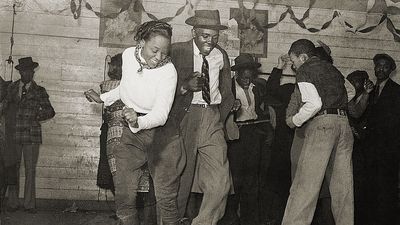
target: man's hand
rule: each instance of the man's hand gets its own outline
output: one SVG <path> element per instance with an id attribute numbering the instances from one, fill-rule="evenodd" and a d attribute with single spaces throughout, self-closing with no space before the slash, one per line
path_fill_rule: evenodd
<path id="1" fill-rule="evenodd" d="M 287 117 L 286 120 L 286 124 L 292 129 L 296 128 L 296 126 L 293 122 L 293 116 L 289 116 L 291 117 Z"/>
<path id="2" fill-rule="evenodd" d="M 372 81 L 368 79 L 366 79 L 364 83 L 364 88 L 365 90 L 368 94 L 371 93 L 374 88 L 374 85 Z"/>
<path id="3" fill-rule="evenodd" d="M 290 58 L 288 54 L 285 54 L 278 57 L 278 63 L 277 68 L 280 69 L 285 69 L 289 62 L 290 62 Z"/>
<path id="4" fill-rule="evenodd" d="M 136 128 L 138 127 L 138 123 L 137 122 L 138 118 L 137 114 L 135 110 L 131 108 L 124 108 L 122 112 L 123 117 L 128 124 L 132 127 Z"/>
<path id="5" fill-rule="evenodd" d="M 202 76 L 200 72 L 194 72 L 185 82 L 182 86 L 182 87 L 184 90 L 194 92 L 201 91 L 203 86 L 204 86 L 204 78 L 202 78 Z"/>
<path id="6" fill-rule="evenodd" d="M 240 99 L 235 99 L 234 103 L 232 107 L 231 112 L 233 112 L 238 111 L 241 107 L 241 103 Z"/>
<path id="7" fill-rule="evenodd" d="M 91 102 L 95 101 L 97 103 L 102 103 L 104 102 L 100 99 L 100 95 L 92 89 L 89 90 L 84 92 L 84 94 L 88 101 Z"/>

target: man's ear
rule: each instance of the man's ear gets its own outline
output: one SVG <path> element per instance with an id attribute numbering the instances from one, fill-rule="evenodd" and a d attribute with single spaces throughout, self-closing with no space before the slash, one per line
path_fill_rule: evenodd
<path id="1" fill-rule="evenodd" d="M 309 56 L 307 54 L 303 53 L 299 55 L 300 60 L 303 62 L 303 63 L 309 59 Z"/>
<path id="2" fill-rule="evenodd" d="M 192 38 L 195 38 L 196 37 L 196 33 L 194 28 L 191 30 Z"/>

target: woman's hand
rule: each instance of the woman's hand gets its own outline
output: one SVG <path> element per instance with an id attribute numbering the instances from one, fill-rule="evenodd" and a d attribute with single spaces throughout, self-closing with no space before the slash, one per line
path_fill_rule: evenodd
<path id="1" fill-rule="evenodd" d="M 97 103 L 103 103 L 103 101 L 101 99 L 99 94 L 92 89 L 89 90 L 84 92 L 85 97 L 86 97 L 89 102 L 93 102 L 93 101 Z"/>
<path id="2" fill-rule="evenodd" d="M 138 128 L 138 124 L 137 122 L 138 118 L 137 114 L 135 110 L 131 108 L 124 108 L 122 112 L 123 117 L 125 120 L 131 127 Z"/>

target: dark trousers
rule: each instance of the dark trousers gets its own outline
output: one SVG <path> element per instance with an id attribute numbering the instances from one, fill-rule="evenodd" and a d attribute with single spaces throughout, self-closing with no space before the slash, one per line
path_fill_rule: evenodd
<path id="1" fill-rule="evenodd" d="M 240 205 L 240 225 L 257 225 L 261 223 L 261 214 L 260 193 L 260 189 L 261 177 L 266 177 L 262 174 L 265 165 L 268 164 L 270 157 L 263 157 L 266 155 L 262 152 L 265 151 L 264 141 L 266 140 L 267 134 L 260 129 L 259 126 L 271 126 L 268 124 L 256 124 L 252 125 L 240 126 L 240 139 L 229 143 L 228 146 L 228 155 L 233 181 L 235 193 L 234 195 L 229 197 L 228 200 L 226 212 L 224 220 L 228 221 L 233 219 L 238 218 L 237 213 Z M 226 218 L 231 216 L 231 219 Z"/>
<path id="2" fill-rule="evenodd" d="M 148 130 L 143 130 L 133 134 L 127 127 L 124 127 L 120 148 L 115 151 L 117 170 L 115 181 L 115 185 L 116 193 L 115 198 L 117 214 L 122 225 L 134 225 L 139 224 L 139 219 L 136 204 L 137 192 L 141 166 L 148 162 L 150 173 L 153 179 L 157 205 L 160 211 L 160 215 L 164 224 L 175 224 L 179 219 L 177 208 L 177 192 L 179 184 L 178 181 L 179 172 L 178 165 L 181 155 L 181 149 L 176 146 L 168 146 L 164 148 L 152 148 L 155 131 L 159 128 Z M 180 142 L 171 142 L 175 144 Z"/>
<path id="3" fill-rule="evenodd" d="M 399 161 L 397 153 L 385 153 L 382 148 L 371 149 L 367 150 L 372 154 L 375 150 L 375 154 L 368 155 L 368 163 L 367 167 L 368 171 L 368 191 L 367 197 L 368 203 L 368 221 L 367 225 L 393 225 L 399 223 L 398 212 L 398 181 Z"/>
<path id="4" fill-rule="evenodd" d="M 39 144 L 17 144 L 16 147 L 16 152 L 18 160 L 17 166 L 16 170 L 17 170 L 17 185 L 9 185 L 8 190 L 8 207 L 15 208 L 19 207 L 19 169 L 21 161 L 22 155 L 24 159 L 25 175 L 24 197 L 24 201 L 23 205 L 25 209 L 31 209 L 36 207 L 36 166 L 38 161 L 39 153 Z"/>

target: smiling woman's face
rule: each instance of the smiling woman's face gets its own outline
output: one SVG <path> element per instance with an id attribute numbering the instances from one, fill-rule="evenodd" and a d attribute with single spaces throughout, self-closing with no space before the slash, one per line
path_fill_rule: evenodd
<path id="1" fill-rule="evenodd" d="M 171 42 L 170 39 L 164 36 L 160 35 L 156 35 L 151 37 L 147 40 L 142 40 L 142 44 L 143 46 L 142 50 L 141 55 L 149 66 L 151 67 L 149 68 L 154 68 L 162 61 L 168 56 L 169 51 Z"/>

